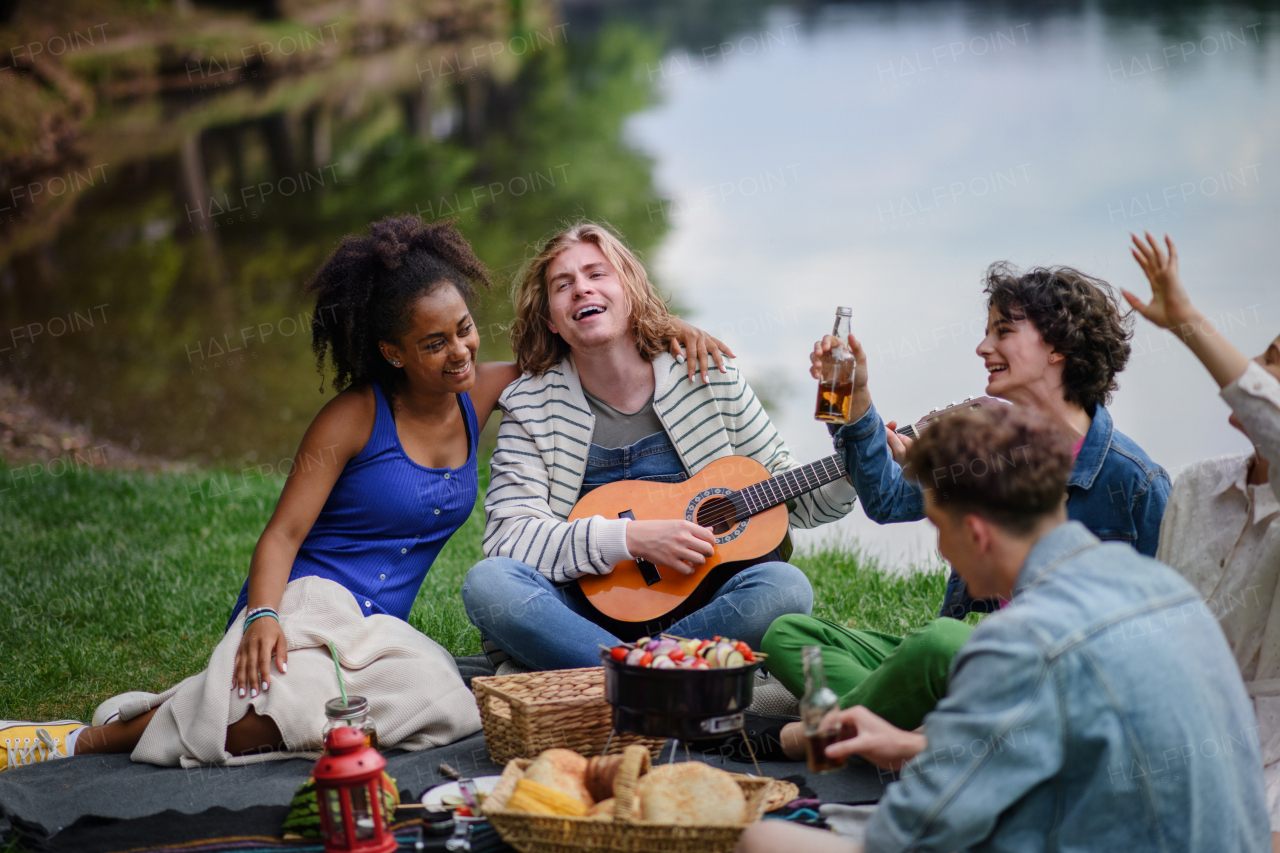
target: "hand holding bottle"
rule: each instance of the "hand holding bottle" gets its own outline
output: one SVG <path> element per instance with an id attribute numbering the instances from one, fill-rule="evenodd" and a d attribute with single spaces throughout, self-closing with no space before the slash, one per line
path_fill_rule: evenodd
<path id="1" fill-rule="evenodd" d="M 828 421 L 841 424 L 855 422 L 865 414 L 871 405 L 871 398 L 867 387 L 868 373 L 865 354 L 859 341 L 850 333 L 843 340 L 829 334 L 817 342 L 811 355 L 811 376 L 819 381 L 819 404 L 821 408 L 824 387 L 822 369 L 827 355 L 838 347 L 852 356 L 848 362 L 851 373 L 850 389 L 847 397 L 838 411 L 842 412 L 841 417 Z M 828 420 L 819 413 L 814 414 L 818 420 Z"/>

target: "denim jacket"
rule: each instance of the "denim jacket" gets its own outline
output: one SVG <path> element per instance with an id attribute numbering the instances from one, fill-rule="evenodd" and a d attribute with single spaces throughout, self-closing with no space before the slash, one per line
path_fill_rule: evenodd
<path id="1" fill-rule="evenodd" d="M 1154 463 L 1136 443 L 1115 429 L 1107 408 L 1098 404 L 1067 483 L 1069 518 L 1081 522 L 1102 540 L 1127 542 L 1147 556 L 1154 556 L 1158 543 L 1161 520 L 1172 484 L 1165 470 Z M 924 515 L 922 487 L 904 477 L 900 466 L 894 461 L 886 443 L 885 428 L 873 405 L 861 419 L 838 430 L 834 446 L 845 454 L 846 467 L 868 517 L 881 524 L 923 519 Z M 991 602 L 973 601 L 960 577 L 952 572 L 940 615 L 961 618 L 970 611 L 986 612 L 995 608 Z"/>
<path id="2" fill-rule="evenodd" d="M 1233 658 L 1214 616 L 1188 583 L 1165 566 L 1117 544 L 1102 543 L 1081 524 L 1068 521 L 1035 543 L 1017 577 L 1011 604 L 981 622 L 952 662 L 946 696 L 923 722 L 928 744 L 888 787 L 865 831 L 867 853 L 898 851 L 1170 851 L 1204 853 L 1270 850 L 1270 833 L 1256 720 Z"/>

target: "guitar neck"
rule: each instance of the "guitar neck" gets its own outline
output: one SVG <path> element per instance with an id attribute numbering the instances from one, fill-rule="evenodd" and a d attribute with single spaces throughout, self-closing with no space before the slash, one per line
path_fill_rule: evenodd
<path id="1" fill-rule="evenodd" d="M 934 410 L 914 424 L 910 423 L 896 429 L 896 433 L 912 440 L 918 439 L 923 429 L 936 419 L 961 411 L 992 408 L 1002 408 L 1009 405 L 1007 401 L 987 396 L 981 396 L 976 398 L 966 397 L 961 403 L 953 403 L 943 408 Z"/>
<path id="2" fill-rule="evenodd" d="M 755 515 L 845 476 L 846 472 L 842 455 L 837 454 L 789 471 L 743 489 L 737 493 L 748 515 Z"/>

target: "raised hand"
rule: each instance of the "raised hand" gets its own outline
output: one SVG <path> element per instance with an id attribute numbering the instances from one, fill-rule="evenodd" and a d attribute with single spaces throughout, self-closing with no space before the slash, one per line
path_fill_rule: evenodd
<path id="1" fill-rule="evenodd" d="M 276 658 L 281 675 L 287 671 L 287 642 L 280 623 L 274 618 L 267 616 L 255 620 L 244 633 L 235 659 L 233 689 L 238 690 L 240 696 L 257 697 L 259 689 L 266 691 L 269 687 L 271 677 L 270 666 L 273 654 Z"/>
<path id="2" fill-rule="evenodd" d="M 713 360 L 721 373 L 727 372 L 723 362 L 724 357 L 735 358 L 735 354 L 719 339 L 677 317 L 671 317 L 678 330 L 679 336 L 669 341 L 669 349 L 673 357 L 686 363 L 689 380 L 693 381 L 696 373 L 701 373 L 703 383 L 708 383 L 709 379 L 707 370 Z"/>
<path id="3" fill-rule="evenodd" d="M 852 395 L 849 419 L 850 423 L 858 420 L 866 413 L 871 404 L 871 398 L 867 387 L 868 383 L 867 359 L 860 343 L 853 334 L 849 334 L 846 344 L 855 361 Z M 823 357 L 841 343 L 838 338 L 828 334 L 815 344 L 813 351 L 810 355 L 811 363 L 811 376 L 815 379 L 820 379 Z"/>
<path id="4" fill-rule="evenodd" d="M 628 550 L 634 558 L 647 560 L 652 563 L 673 568 L 684 574 L 690 574 L 714 553 L 714 537 L 710 530 L 685 520 L 633 520 L 628 522 L 626 529 L 626 542 Z"/>
<path id="5" fill-rule="evenodd" d="M 1121 290 L 1127 302 L 1145 318 L 1159 326 L 1174 332 L 1192 351 L 1208 370 L 1220 387 L 1225 387 L 1242 375 L 1248 364 L 1247 358 L 1218 332 L 1210 321 L 1193 305 L 1179 277 L 1177 252 L 1172 240 L 1166 235 L 1167 255 L 1150 233 L 1145 233 L 1145 243 L 1134 235 L 1132 253 L 1148 278 L 1153 292 L 1151 302 L 1145 303 L 1132 292 Z"/>
<path id="6" fill-rule="evenodd" d="M 1121 292 L 1128 303 L 1144 317 L 1162 328 L 1179 331 L 1179 327 L 1196 322 L 1198 315 L 1179 277 L 1177 252 L 1172 240 L 1166 234 L 1165 241 L 1167 254 L 1149 232 L 1144 232 L 1145 241 L 1131 234 L 1134 246 L 1130 250 L 1152 286 L 1152 297 L 1150 303 L 1145 303 L 1134 294 L 1126 290 Z"/>

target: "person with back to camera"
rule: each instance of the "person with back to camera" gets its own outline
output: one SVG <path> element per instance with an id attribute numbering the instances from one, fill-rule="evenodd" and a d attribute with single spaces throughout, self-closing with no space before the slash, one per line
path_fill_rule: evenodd
<path id="1" fill-rule="evenodd" d="M 1270 476 L 1270 469 L 1280 464 L 1280 335 L 1271 341 L 1263 353 L 1251 361 L 1224 338 L 1192 303 L 1179 277 L 1176 247 L 1166 236 L 1167 252 L 1147 233 L 1144 241 L 1134 237 L 1134 255 L 1151 284 L 1153 296 L 1148 304 L 1126 290 L 1125 297 L 1147 320 L 1176 334 L 1208 369 L 1232 411 L 1229 422 L 1256 445 L 1252 452 L 1202 460 L 1177 475 L 1163 521 L 1156 558 L 1174 568 L 1197 588 L 1224 631 L 1251 696 L 1259 724 L 1274 850 L 1280 851 L 1280 594 L 1280 477 Z"/>
<path id="2" fill-rule="evenodd" d="M 1072 461 L 1071 436 L 1034 409 L 1012 408 L 960 413 L 933 424 L 906 454 L 908 475 L 922 487 L 926 515 L 937 531 L 938 549 L 976 594 L 1009 602 L 980 621 L 955 657 L 946 692 L 917 733 L 893 725 L 862 705 L 830 712 L 824 722 L 840 739 L 825 748 L 829 758 L 855 755 L 897 773 L 869 818 L 862 843 L 775 819 L 754 824 L 742 834 L 737 853 L 879 853 L 960 851 L 1178 851 L 1182 853 L 1264 853 L 1270 843 L 1257 722 L 1223 633 L 1193 587 L 1169 568 L 1123 544 L 1102 542 L 1079 521 L 1069 521 L 1063 501 Z"/>

